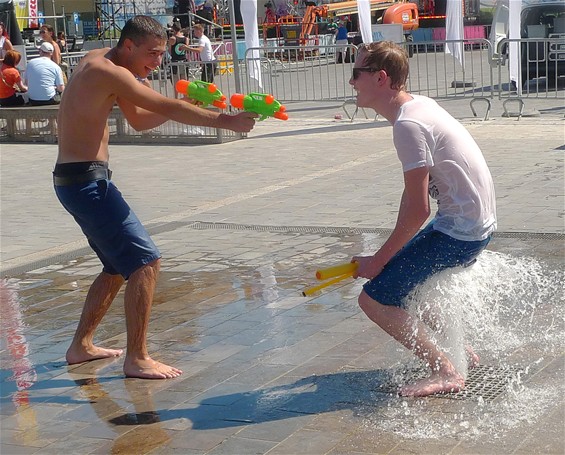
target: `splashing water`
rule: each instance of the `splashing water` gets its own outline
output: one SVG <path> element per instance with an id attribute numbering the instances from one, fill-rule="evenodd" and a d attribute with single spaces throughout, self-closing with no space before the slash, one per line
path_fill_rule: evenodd
<path id="1" fill-rule="evenodd" d="M 442 272 L 422 285 L 410 295 L 409 311 L 435 328 L 434 339 L 449 356 L 460 373 L 467 374 L 466 346 L 471 345 L 481 356 L 481 363 L 501 366 L 518 364 L 525 374 L 515 376 L 509 383 L 503 397 L 489 403 L 480 397 L 476 400 L 459 402 L 460 409 L 456 413 L 431 412 L 428 400 L 407 400 L 395 397 L 390 399 L 383 414 L 367 417 L 367 426 L 393 432 L 409 439 L 438 438 L 461 433 L 468 437 L 502 437 L 508 429 L 533 423 L 557 400 L 563 396 L 563 386 L 558 381 L 530 386 L 524 378 L 548 357 L 561 354 L 565 342 L 564 319 L 565 312 L 562 270 L 551 270 L 533 258 L 515 257 L 498 252 L 484 251 L 474 265 L 466 269 Z M 400 370 L 406 370 L 406 363 L 392 376 L 401 377 Z"/>
<path id="2" fill-rule="evenodd" d="M 368 430 L 378 429 L 409 439 L 442 439 L 446 437 L 461 437 L 467 440 L 472 439 L 478 440 L 487 437 L 491 439 L 500 439 L 510 430 L 525 425 L 530 425 L 546 413 L 554 401 L 562 392 L 562 388 L 555 385 L 539 387 L 521 387 L 519 391 L 509 391 L 504 400 L 488 403 L 482 400 L 462 403 L 457 412 L 431 412 L 426 399 L 408 400 L 400 398 L 392 398 L 384 409 L 379 409 L 379 413 L 366 417 L 364 427 Z"/>
<path id="3" fill-rule="evenodd" d="M 452 354 L 458 366 L 464 356 L 466 342 L 483 354 L 498 361 L 511 351 L 533 345 L 544 353 L 551 354 L 560 350 L 565 339 L 563 328 L 564 316 L 564 298 L 561 272 L 549 269 L 533 258 L 518 258 L 492 251 L 484 251 L 472 267 L 442 272 L 419 287 L 410 297 L 410 310 L 420 318 L 433 319 L 443 340 L 437 340 L 446 344 L 446 350 Z"/>

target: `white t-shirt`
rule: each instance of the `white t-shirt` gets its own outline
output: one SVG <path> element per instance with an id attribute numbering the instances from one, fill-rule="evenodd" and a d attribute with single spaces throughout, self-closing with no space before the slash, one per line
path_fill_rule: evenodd
<path id="1" fill-rule="evenodd" d="M 393 126 L 393 139 L 404 172 L 424 166 L 428 167 L 430 177 L 429 186 L 430 197 L 437 200 L 438 208 L 434 221 L 434 228 L 456 239 L 467 241 L 483 240 L 496 229 L 496 207 L 494 186 L 490 172 L 480 149 L 466 128 L 455 119 L 432 99 L 418 95 L 411 95 L 414 99 L 401 106 L 398 116 Z"/>
<path id="2" fill-rule="evenodd" d="M 46 101 L 54 97 L 56 93 L 56 87 L 64 84 L 62 72 L 60 67 L 48 57 L 38 57 L 28 62 L 25 74 L 28 87 L 28 95 L 31 100 L 42 101 Z"/>
<path id="3" fill-rule="evenodd" d="M 6 44 L 6 40 L 5 36 L 0 36 L 0 59 L 3 59 L 5 56 L 6 52 L 4 48 L 5 42 Z"/>
<path id="4" fill-rule="evenodd" d="M 204 35 L 202 35 L 199 39 L 198 47 L 202 47 L 203 48 L 201 52 L 200 53 L 200 57 L 201 61 L 206 62 L 210 62 L 215 60 L 212 49 L 212 46 L 210 41 L 208 37 Z"/>

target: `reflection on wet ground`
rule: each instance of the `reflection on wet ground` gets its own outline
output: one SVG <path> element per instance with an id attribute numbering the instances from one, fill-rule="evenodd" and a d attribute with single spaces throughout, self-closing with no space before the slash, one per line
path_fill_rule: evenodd
<path id="1" fill-rule="evenodd" d="M 563 448 L 562 386 L 563 300 L 559 278 L 563 271 L 563 236 L 498 237 L 489 245 L 488 266 L 474 273 L 492 275 L 492 266 L 524 268 L 531 262 L 541 265 L 522 279 L 528 286 L 520 291 L 514 314 L 499 314 L 511 321 L 519 309 L 527 312 L 516 340 L 503 350 L 491 347 L 494 338 L 477 339 L 484 364 L 518 364 L 522 375 L 512 378 L 505 393 L 489 404 L 486 400 L 402 399 L 382 387 L 417 366 L 410 356 L 367 320 L 355 303 L 362 284 L 349 279 L 308 298 L 301 296 L 302 289 L 314 284 L 315 269 L 347 261 L 353 254 L 373 252 L 385 237 L 376 233 L 322 233 L 184 229 L 161 234 L 158 239 L 164 260 L 151 318 L 149 351 L 158 359 L 180 367 L 185 373 L 175 380 L 153 381 L 124 378 L 121 359 L 109 359 L 67 367 L 63 357 L 75 329 L 89 285 L 100 269 L 93 255 L 29 272 L 5 281 L 1 288 L 1 424 L 2 434 L 1 453 L 104 453 L 127 454 L 162 453 L 288 454 L 303 453 L 406 453 L 425 446 L 434 454 L 458 449 L 459 453 L 480 451 L 489 440 L 491 452 L 524 453 L 557 452 Z M 109 347 L 125 347 L 123 295 L 119 295 L 97 332 L 97 342 Z M 544 332 L 543 343 L 519 337 L 528 330 Z M 543 303 L 536 299 L 524 303 L 534 291 L 543 295 Z M 552 431 L 556 438 L 539 438 L 540 431 Z M 509 294 L 495 304 L 508 306 Z"/>

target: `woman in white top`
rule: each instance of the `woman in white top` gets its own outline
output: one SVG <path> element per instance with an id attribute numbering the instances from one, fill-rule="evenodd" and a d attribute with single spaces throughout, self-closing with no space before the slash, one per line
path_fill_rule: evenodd
<path id="1" fill-rule="evenodd" d="M 0 22 L 0 61 L 3 61 L 4 57 L 9 50 L 13 50 L 14 49 L 9 37 L 5 24 L 2 22 Z"/>

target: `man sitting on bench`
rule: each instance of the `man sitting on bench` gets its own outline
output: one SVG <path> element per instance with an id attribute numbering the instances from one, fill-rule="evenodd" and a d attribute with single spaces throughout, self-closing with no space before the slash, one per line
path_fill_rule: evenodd
<path id="1" fill-rule="evenodd" d="M 64 89 L 64 84 L 63 75 L 60 67 L 50 59 L 55 49 L 50 42 L 43 42 L 39 49 L 40 57 L 29 61 L 26 70 L 26 80 L 28 88 L 29 102 L 33 106 L 60 104 L 60 95 Z"/>

